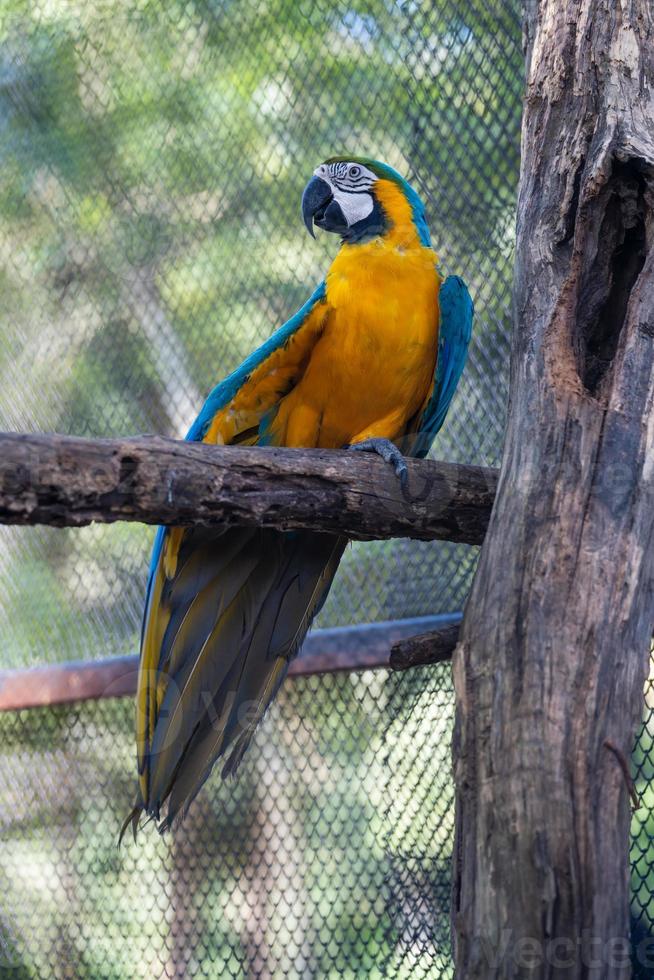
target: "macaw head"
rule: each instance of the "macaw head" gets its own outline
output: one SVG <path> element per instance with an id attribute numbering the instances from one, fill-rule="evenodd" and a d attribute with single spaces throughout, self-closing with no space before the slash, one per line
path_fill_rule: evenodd
<path id="1" fill-rule="evenodd" d="M 367 158 L 355 157 L 333 157 L 317 167 L 302 196 L 302 213 L 306 227 L 314 238 L 313 224 L 324 230 L 339 234 L 346 243 L 357 243 L 383 234 L 392 226 L 409 221 L 415 226 L 421 244 L 429 246 L 430 240 L 424 214 L 424 206 L 417 193 L 400 174 L 388 165 Z"/>

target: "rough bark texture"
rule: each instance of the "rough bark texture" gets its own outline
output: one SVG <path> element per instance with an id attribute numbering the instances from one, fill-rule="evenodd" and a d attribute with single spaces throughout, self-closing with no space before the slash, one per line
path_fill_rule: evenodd
<path id="1" fill-rule="evenodd" d="M 430 632 L 420 634 L 397 643 L 392 647 L 389 664 L 392 670 L 405 670 L 412 667 L 429 664 L 439 663 L 451 660 L 458 641 L 460 630 L 460 623 L 455 623 Z"/>
<path id="2" fill-rule="evenodd" d="M 343 534 L 354 539 L 405 537 L 481 544 L 487 526 L 496 487 L 496 470 L 408 459 L 409 479 L 404 492 L 391 466 L 373 454 L 282 449 L 217 447 L 160 439 L 91 440 L 53 435 L 0 434 L 0 523 L 69 526 L 122 520 L 171 525 L 256 525 L 284 529 L 307 528 Z"/>
<path id="3" fill-rule="evenodd" d="M 527 80 L 518 222 L 515 330 L 508 429 L 498 495 L 454 659 L 457 711 L 454 751 L 457 798 L 453 931 L 459 980 L 499 978 L 627 978 L 629 794 L 618 753 L 628 758 L 641 709 L 653 615 L 654 501 L 654 32 L 651 0 L 542 0 L 527 5 Z"/>

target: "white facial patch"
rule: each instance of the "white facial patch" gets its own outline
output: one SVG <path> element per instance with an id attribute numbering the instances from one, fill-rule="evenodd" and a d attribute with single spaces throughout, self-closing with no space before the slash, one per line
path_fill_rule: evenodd
<path id="1" fill-rule="evenodd" d="M 377 179 L 377 175 L 363 165 L 354 162 L 350 163 L 338 161 L 330 164 L 323 164 L 314 171 L 315 175 L 330 185 L 334 199 L 340 207 L 349 228 L 369 216 L 373 210 L 374 203 L 371 191 L 372 186 Z"/>
<path id="2" fill-rule="evenodd" d="M 353 193 L 345 192 L 337 188 L 333 188 L 333 194 L 334 198 L 339 205 L 349 227 L 366 218 L 373 211 L 374 203 L 371 194 L 366 192 L 362 193 Z"/>

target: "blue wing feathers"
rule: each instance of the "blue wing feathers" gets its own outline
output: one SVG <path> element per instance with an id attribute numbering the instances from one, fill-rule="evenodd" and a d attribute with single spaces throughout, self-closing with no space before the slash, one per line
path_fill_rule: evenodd
<path id="1" fill-rule="evenodd" d="M 232 399 L 247 380 L 250 374 L 299 329 L 315 305 L 325 297 L 325 284 L 324 279 L 305 304 L 263 344 L 249 356 L 245 360 L 238 368 L 211 391 L 198 417 L 187 434 L 186 439 L 192 441 L 201 441 L 216 413 Z"/>
<path id="2" fill-rule="evenodd" d="M 247 380 L 252 371 L 260 365 L 290 337 L 299 329 L 315 305 L 325 297 L 325 284 L 324 279 L 305 304 L 265 342 L 247 358 L 237 369 L 214 388 L 208 396 L 198 416 L 185 437 L 186 441 L 201 441 L 216 413 L 232 399 Z M 146 612 L 147 601 L 161 554 L 167 529 L 162 526 L 157 529 L 151 557 L 146 595 Z"/>
<path id="3" fill-rule="evenodd" d="M 474 311 L 473 303 L 465 283 L 459 276 L 449 276 L 444 282 L 439 292 L 440 314 L 439 344 L 434 387 L 432 395 L 419 424 L 418 437 L 412 454 L 421 457 L 426 456 L 436 435 L 442 426 L 463 370 L 471 337 Z"/>

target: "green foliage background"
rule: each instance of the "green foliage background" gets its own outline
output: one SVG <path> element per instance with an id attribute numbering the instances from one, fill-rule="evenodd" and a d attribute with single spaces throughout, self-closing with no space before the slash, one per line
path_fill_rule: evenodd
<path id="1" fill-rule="evenodd" d="M 183 435 L 209 389 L 301 304 L 324 273 L 336 244 L 330 237 L 308 240 L 298 215 L 301 189 L 321 159 L 347 151 L 384 159 L 408 176 L 423 196 L 443 269 L 466 277 L 478 311 L 469 365 L 434 454 L 454 461 L 499 462 L 507 387 L 513 221 L 518 170 L 522 62 L 518 0 L 170 0 L 2 0 L 0 19 L 0 428 L 108 436 L 148 432 Z M 422 977 L 451 977 L 448 916 L 452 816 L 449 746 L 452 694 L 446 668 L 399 678 L 380 672 L 289 683 L 263 727 L 236 783 L 211 781 L 178 834 L 116 849 L 116 833 L 133 791 L 131 705 L 120 700 L 1 716 L 0 976 L 23 977 Z M 0 668 L 104 657 L 136 650 L 150 530 L 119 524 L 71 532 L 0 528 Z M 460 609 L 474 569 L 476 549 L 396 540 L 349 548 L 320 623 L 325 626 L 446 612 Z M 634 824 L 634 912 L 647 935 L 652 907 L 650 738 L 646 725 L 635 760 L 646 806 Z"/>
<path id="2" fill-rule="evenodd" d="M 484 2 L 378 0 L 334 3 L 257 0 L 168 3 L 4 0 L 0 22 L 0 424 L 4 429 L 41 429 L 103 436 L 149 432 L 183 435 L 210 388 L 301 305 L 323 275 L 337 244 L 330 235 L 310 241 L 298 215 L 301 190 L 319 161 L 347 149 L 387 160 L 410 178 L 426 200 L 434 241 L 445 270 L 465 275 L 477 304 L 475 340 L 465 379 L 435 452 L 445 458 L 496 464 L 501 446 L 508 360 L 509 287 L 518 160 L 522 60 L 516 1 L 497 4 L 493 13 Z M 125 526 L 68 532 L 0 529 L 2 666 L 105 656 L 136 649 L 150 531 Z M 474 566 L 474 550 L 394 541 L 349 549 L 321 621 L 323 626 L 459 609 Z"/>

